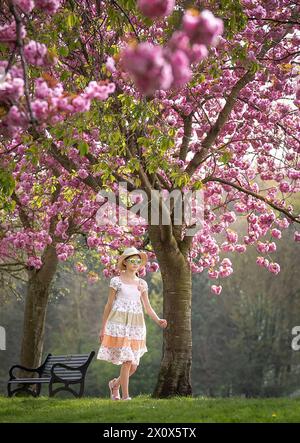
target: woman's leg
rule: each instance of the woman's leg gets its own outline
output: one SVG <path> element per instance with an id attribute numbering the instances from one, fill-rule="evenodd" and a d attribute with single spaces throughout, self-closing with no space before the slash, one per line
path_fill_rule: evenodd
<path id="1" fill-rule="evenodd" d="M 136 371 L 137 367 L 137 365 L 131 363 L 131 361 L 129 361 L 123 363 L 121 368 L 120 375 L 119 377 L 115 379 L 115 381 L 113 391 L 115 391 L 115 393 L 121 384 L 122 390 L 122 397 L 127 397 L 128 395 L 128 391 L 129 377 Z M 123 376 L 125 384 L 123 388 L 122 379 L 122 375 Z"/>
<path id="2" fill-rule="evenodd" d="M 133 364 L 131 364 L 130 368 L 129 377 L 137 370 L 137 365 Z M 120 383 L 121 373 L 120 376 L 115 379 L 114 387 L 119 387 L 120 385 Z"/>
<path id="3" fill-rule="evenodd" d="M 131 361 L 128 361 L 123 363 L 121 368 L 120 375 L 120 381 L 122 392 L 122 398 L 125 398 L 129 396 L 128 392 L 129 378 L 130 369 L 131 365 Z"/>

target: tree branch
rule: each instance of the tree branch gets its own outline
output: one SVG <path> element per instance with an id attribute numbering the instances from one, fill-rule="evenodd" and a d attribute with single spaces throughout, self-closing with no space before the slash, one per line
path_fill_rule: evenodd
<path id="1" fill-rule="evenodd" d="M 291 214 L 285 209 L 281 207 L 269 200 L 265 197 L 257 193 L 247 189 L 237 184 L 228 181 L 222 178 L 218 177 L 208 177 L 202 181 L 205 183 L 212 181 L 215 182 L 219 182 L 232 187 L 244 193 L 252 196 L 262 201 L 270 206 L 274 209 L 284 214 L 293 221 L 299 223 L 300 223 L 300 218 L 299 214 L 298 216 Z"/>

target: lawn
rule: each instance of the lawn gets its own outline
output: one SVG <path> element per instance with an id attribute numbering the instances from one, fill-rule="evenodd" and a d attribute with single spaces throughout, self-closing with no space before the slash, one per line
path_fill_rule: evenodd
<path id="1" fill-rule="evenodd" d="M 18 397 L 8 398 L 0 395 L 0 422 L 10 422 L 14 423 L 21 422 L 36 423 L 57 422 L 74 423 L 78 422 L 115 423 L 212 423 L 236 422 L 251 423 L 266 422 L 275 423 L 300 422 L 300 399 L 280 398 L 255 399 L 233 398 L 228 399 L 220 398 L 192 397 L 185 398 L 181 397 L 175 397 L 171 399 L 154 399 L 146 395 L 140 395 L 129 401 L 112 401 L 108 399 L 89 397 L 78 399 L 64 399 L 41 396 L 40 398 Z"/>

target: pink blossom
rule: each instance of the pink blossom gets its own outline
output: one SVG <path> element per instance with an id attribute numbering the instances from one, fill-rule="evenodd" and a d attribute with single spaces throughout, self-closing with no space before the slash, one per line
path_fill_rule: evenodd
<path id="1" fill-rule="evenodd" d="M 16 107 L 18 106 L 12 105 L 6 117 L 5 121 L 9 126 L 11 125 L 12 126 L 21 127 L 25 125 L 27 121 L 25 115 Z"/>
<path id="2" fill-rule="evenodd" d="M 236 243 L 238 239 L 238 234 L 236 232 L 229 230 L 227 232 L 227 240 L 231 243 Z"/>
<path id="3" fill-rule="evenodd" d="M 288 228 L 290 223 L 288 219 L 286 218 L 282 218 L 284 219 L 278 219 L 274 222 L 282 229 L 284 229 Z"/>
<path id="4" fill-rule="evenodd" d="M 80 168 L 78 171 L 78 176 L 83 179 L 86 179 L 84 178 L 88 177 L 89 173 L 84 169 Z"/>
<path id="5" fill-rule="evenodd" d="M 183 31 L 187 34 L 190 39 L 191 43 L 195 43 L 214 46 L 217 42 L 218 38 L 223 32 L 223 21 L 220 19 L 215 17 L 211 11 L 205 9 L 199 14 L 195 13 L 194 10 L 187 10 L 184 15 L 182 23 L 183 27 Z"/>
<path id="6" fill-rule="evenodd" d="M 79 272 L 86 272 L 87 268 L 87 266 L 80 262 L 77 262 L 75 265 L 75 269 Z"/>
<path id="7" fill-rule="evenodd" d="M 212 285 L 211 287 L 211 291 L 216 294 L 218 295 L 220 294 L 222 290 L 222 286 L 221 285 L 217 286 L 218 285 Z"/>
<path id="8" fill-rule="evenodd" d="M 221 247 L 223 251 L 227 252 L 231 252 L 234 251 L 234 245 L 231 244 L 227 242 L 223 242 L 225 243 L 222 243 Z"/>
<path id="9" fill-rule="evenodd" d="M 218 278 L 219 276 L 219 272 L 216 270 L 209 270 L 208 273 L 208 277 L 214 279 Z"/>
<path id="10" fill-rule="evenodd" d="M 93 248 L 91 247 L 95 247 L 97 246 L 99 241 L 98 237 L 94 236 L 89 236 L 87 239 L 87 243 L 88 247 Z"/>
<path id="11" fill-rule="evenodd" d="M 49 14 L 53 15 L 52 14 L 56 13 L 60 6 L 62 0 L 35 0 L 35 6 L 43 10 L 45 13 Z"/>
<path id="12" fill-rule="evenodd" d="M 16 38 L 16 23 L 15 21 L 11 22 L 11 23 L 0 26 L 0 41 L 5 42 L 15 42 Z M 20 35 L 23 40 L 26 36 L 26 30 L 23 24 L 21 24 L 20 27 Z"/>
<path id="13" fill-rule="evenodd" d="M 285 182 L 281 182 L 279 185 L 279 188 L 281 192 L 289 192 L 290 188 L 290 187 L 289 183 L 284 181 Z"/>
<path id="14" fill-rule="evenodd" d="M 84 98 L 90 99 L 94 99 L 95 98 L 101 100 L 105 100 L 108 98 L 109 94 L 113 93 L 115 90 L 115 84 L 113 83 L 107 83 L 109 84 L 94 81 L 90 81 L 84 92 Z"/>
<path id="15" fill-rule="evenodd" d="M 58 254 L 57 256 L 60 261 L 66 261 L 68 257 L 68 254 L 66 253 L 60 253 L 62 254 Z"/>
<path id="16" fill-rule="evenodd" d="M 276 250 L 276 244 L 274 242 L 270 242 L 268 245 L 268 252 L 275 252 Z"/>
<path id="17" fill-rule="evenodd" d="M 171 14 L 174 8 L 175 2 L 175 0 L 138 0 L 137 4 L 142 13 L 146 16 L 153 19 L 155 18 L 167 16 Z"/>
<path id="18" fill-rule="evenodd" d="M 106 268 L 104 268 L 102 272 L 104 276 L 104 277 L 108 277 L 112 276 L 110 270 Z"/>
<path id="19" fill-rule="evenodd" d="M 264 267 L 264 259 L 265 261 L 264 257 L 260 256 L 258 258 L 257 256 L 256 262 L 259 266 Z"/>
<path id="20" fill-rule="evenodd" d="M 107 265 L 110 261 L 109 257 L 106 256 L 102 256 L 100 259 L 101 263 Z"/>
<path id="21" fill-rule="evenodd" d="M 271 262 L 268 267 L 268 270 L 273 273 L 276 274 L 278 274 L 280 271 L 280 265 L 278 263 L 272 262 Z"/>
<path id="22" fill-rule="evenodd" d="M 280 239 L 282 235 L 281 231 L 275 228 L 271 230 L 271 235 L 272 237 Z"/>
<path id="23" fill-rule="evenodd" d="M 69 224 L 67 220 L 61 220 L 57 223 L 56 227 L 55 232 L 56 235 L 60 236 L 64 239 L 67 239 L 66 232 L 68 228 Z"/>
<path id="24" fill-rule="evenodd" d="M 37 120 L 40 120 L 47 117 L 49 109 L 48 104 L 48 102 L 44 100 L 36 99 L 31 102 L 31 106 L 33 113 Z"/>
<path id="25" fill-rule="evenodd" d="M 79 96 L 81 95 L 78 96 L 72 100 L 72 104 L 75 112 L 85 112 L 89 110 L 90 108 L 91 102 L 89 98 L 87 96 L 83 95 Z"/>
<path id="26" fill-rule="evenodd" d="M 193 44 L 189 53 L 190 62 L 192 63 L 196 63 L 201 61 L 207 57 L 208 55 L 208 51 L 207 47 L 203 44 Z"/>
<path id="27" fill-rule="evenodd" d="M 191 50 L 190 43 L 188 36 L 182 31 L 175 31 L 172 35 L 168 43 L 168 44 L 167 48 L 171 51 L 173 52 L 177 50 L 180 50 L 186 53 L 188 56 Z"/>
<path id="28" fill-rule="evenodd" d="M 236 216 L 234 212 L 233 211 L 229 211 L 231 212 L 224 213 L 222 217 L 223 220 L 229 223 L 232 223 L 236 221 Z"/>
<path id="29" fill-rule="evenodd" d="M 232 263 L 230 259 L 228 258 L 224 258 L 221 263 L 222 266 L 227 267 L 231 267 L 232 265 Z"/>
<path id="30" fill-rule="evenodd" d="M 157 262 L 152 262 L 149 268 L 149 272 L 157 272 L 159 270 L 159 266 Z"/>
<path id="31" fill-rule="evenodd" d="M 116 71 L 115 62 L 113 58 L 109 56 L 106 61 L 106 66 L 107 70 L 111 72 L 115 72 Z"/>
<path id="32" fill-rule="evenodd" d="M 173 78 L 172 87 L 179 87 L 183 85 L 189 81 L 192 77 L 192 73 L 189 66 L 189 60 L 185 53 L 181 50 L 177 50 L 171 53 L 167 52 L 166 58 L 170 64 L 172 68 L 172 72 Z"/>
<path id="33" fill-rule="evenodd" d="M 39 257 L 33 256 L 29 256 L 27 262 L 27 266 L 33 267 L 37 269 L 39 269 L 41 268 L 43 264 L 41 259 Z"/>
<path id="34" fill-rule="evenodd" d="M 300 242 L 300 232 L 299 231 L 295 231 L 294 235 L 294 239 L 296 242 Z"/>
<path id="35" fill-rule="evenodd" d="M 220 266 L 219 273 L 220 277 L 227 277 L 233 273 L 233 268 L 232 268 L 228 266 Z"/>
<path id="36" fill-rule="evenodd" d="M 24 81 L 22 78 L 16 77 L 12 78 L 10 74 L 7 74 L 4 81 L 1 83 L 0 92 L 0 101 L 3 102 L 15 101 L 19 98 L 24 94 Z"/>
<path id="37" fill-rule="evenodd" d="M 133 78 L 134 81 L 138 89 L 147 96 L 152 95 L 157 89 L 167 89 L 170 87 L 173 80 L 172 67 L 166 60 L 164 56 L 163 49 L 159 46 L 147 42 L 143 42 L 135 46 L 129 46 L 123 50 L 122 57 L 122 62 L 125 68 Z"/>
<path id="38" fill-rule="evenodd" d="M 14 2 L 23 12 L 27 13 L 27 14 L 31 12 L 34 7 L 34 1 L 32 0 L 14 0 Z"/>
<path id="39" fill-rule="evenodd" d="M 245 252 L 246 250 L 246 245 L 236 244 L 235 247 L 235 251 L 241 253 Z"/>
<path id="40" fill-rule="evenodd" d="M 258 252 L 264 253 L 268 252 L 268 245 L 265 243 L 259 241 L 257 244 L 257 247 L 256 248 Z"/>
<path id="41" fill-rule="evenodd" d="M 48 51 L 46 45 L 41 43 L 39 43 L 33 40 L 32 39 L 29 43 L 24 46 L 24 55 L 28 63 L 29 63 L 36 66 L 43 66 L 49 64 L 49 60 L 47 56 Z"/>
<path id="42" fill-rule="evenodd" d="M 266 10 L 260 5 L 259 4 L 256 8 L 252 9 L 252 13 L 251 13 L 254 17 L 259 18 L 265 18 L 266 16 Z"/>

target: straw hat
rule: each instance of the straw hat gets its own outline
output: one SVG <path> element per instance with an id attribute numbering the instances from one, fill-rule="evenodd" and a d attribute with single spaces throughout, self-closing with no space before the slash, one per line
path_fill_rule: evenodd
<path id="1" fill-rule="evenodd" d="M 123 261 L 128 257 L 134 255 L 139 255 L 142 261 L 141 265 L 139 266 L 144 266 L 147 262 L 147 254 L 143 252 L 138 250 L 134 247 L 129 247 L 124 250 L 122 254 L 119 258 L 117 264 L 117 268 L 121 270 L 124 270 L 125 268 Z"/>

